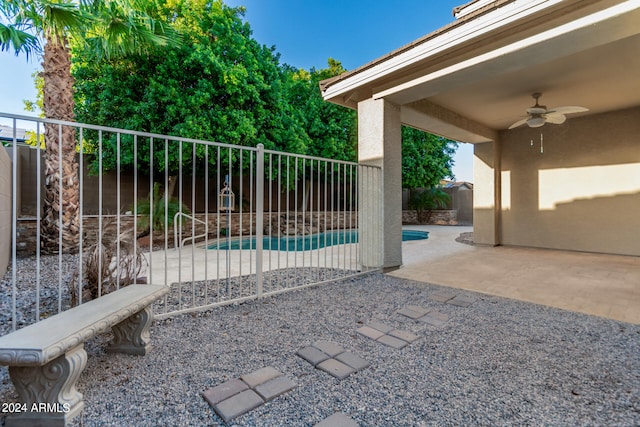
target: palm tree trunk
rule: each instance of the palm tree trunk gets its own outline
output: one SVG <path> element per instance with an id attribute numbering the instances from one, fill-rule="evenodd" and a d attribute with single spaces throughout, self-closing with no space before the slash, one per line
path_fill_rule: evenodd
<path id="1" fill-rule="evenodd" d="M 75 127 L 46 124 L 45 129 L 45 150 L 44 157 L 46 174 L 43 213 L 41 228 L 43 253 L 58 253 L 62 244 L 62 253 L 77 253 L 79 245 L 79 181 L 76 154 Z M 44 48 L 43 71 L 42 76 L 44 80 L 44 114 L 48 118 L 70 121 L 74 121 L 73 79 L 70 69 L 70 54 L 65 40 L 52 40 L 48 39 Z"/>

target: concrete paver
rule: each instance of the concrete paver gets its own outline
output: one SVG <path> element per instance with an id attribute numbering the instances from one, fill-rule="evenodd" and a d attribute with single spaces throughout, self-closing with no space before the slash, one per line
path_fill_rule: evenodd
<path id="1" fill-rule="evenodd" d="M 327 341 L 319 341 L 315 343 L 314 342 L 313 346 L 331 357 L 333 357 L 345 351 L 343 348 L 335 343 Z"/>
<path id="2" fill-rule="evenodd" d="M 273 367 L 265 367 L 235 379 L 227 381 L 202 393 L 203 398 L 212 406 L 215 412 L 227 423 L 232 420 L 295 388 L 296 384 Z"/>
<path id="3" fill-rule="evenodd" d="M 249 388 L 246 383 L 238 379 L 233 379 L 224 383 L 212 388 L 206 390 L 203 394 L 204 399 L 212 406 L 214 406 L 220 402 Z"/>
<path id="4" fill-rule="evenodd" d="M 380 331 L 386 334 L 395 328 L 391 326 L 386 325 L 378 321 L 372 321 L 370 322 L 369 322 L 367 326 L 368 326 L 375 329 Z"/>
<path id="5" fill-rule="evenodd" d="M 227 423 L 233 419 L 254 409 L 263 404 L 264 402 L 256 392 L 252 390 L 246 390 L 229 398 L 221 402 L 214 406 L 215 412 Z"/>
<path id="6" fill-rule="evenodd" d="M 409 307 L 405 307 L 398 311 L 397 313 L 406 317 L 416 320 L 422 317 L 428 313 L 428 310 L 423 309 L 419 310 L 415 310 Z"/>
<path id="7" fill-rule="evenodd" d="M 335 413 L 329 417 L 314 426 L 315 427 L 359 427 L 359 425 L 351 418 L 347 415 L 343 413 Z"/>
<path id="8" fill-rule="evenodd" d="M 445 302 L 448 304 L 453 305 L 460 307 L 466 308 L 469 307 L 476 300 L 472 298 L 459 295 L 457 295 L 452 299 L 451 299 Z"/>
<path id="9" fill-rule="evenodd" d="M 431 300 L 444 303 L 451 300 L 455 298 L 456 294 L 449 292 L 445 291 L 441 291 L 441 292 L 432 293 L 429 297 Z"/>
<path id="10" fill-rule="evenodd" d="M 408 343 L 412 343 L 420 337 L 408 331 L 400 330 L 396 329 L 396 330 L 391 331 L 390 330 L 389 335 L 393 337 L 398 338 Z"/>
<path id="11" fill-rule="evenodd" d="M 330 358 L 327 354 L 321 351 L 313 346 L 308 346 L 299 350 L 296 354 L 313 365 L 316 366 L 320 363 Z"/>
<path id="12" fill-rule="evenodd" d="M 438 312 L 434 310 L 417 320 L 420 322 L 423 322 L 438 327 L 443 325 L 447 322 L 449 318 L 446 314 Z"/>
<path id="13" fill-rule="evenodd" d="M 279 371 L 272 367 L 266 367 L 245 375 L 241 376 L 240 379 L 246 383 L 249 387 L 254 388 L 258 385 L 266 382 L 274 378 L 278 377 L 282 375 Z"/>
<path id="14" fill-rule="evenodd" d="M 335 343 L 327 341 L 319 341 L 311 346 L 305 347 L 297 352 L 296 354 L 310 363 L 318 369 L 322 370 L 339 379 L 343 379 L 353 373 L 366 368 L 370 365 L 368 361 L 353 353 L 345 350 L 339 345 Z M 327 351 L 335 357 L 330 357 L 325 351 Z M 370 328 L 371 331 L 380 332 Z"/>
<path id="15" fill-rule="evenodd" d="M 415 305 L 408 305 L 406 308 L 422 316 L 427 314 L 430 310 L 430 309 L 423 307 Z"/>
<path id="16" fill-rule="evenodd" d="M 398 338 L 389 335 L 385 335 L 380 338 L 376 341 L 386 345 L 392 347 L 396 349 L 401 349 L 408 345 L 408 342 Z"/>
<path id="17" fill-rule="evenodd" d="M 276 378 L 270 380 L 264 383 L 260 384 L 255 387 L 255 391 L 266 401 L 270 401 L 279 396 L 291 390 L 296 387 L 295 383 L 285 376 L 282 375 Z"/>
<path id="18" fill-rule="evenodd" d="M 397 329 L 377 321 L 372 321 L 367 325 L 358 329 L 357 332 L 366 337 L 391 347 L 398 349 L 402 348 L 418 339 L 419 337 L 411 332 Z"/>
<path id="19" fill-rule="evenodd" d="M 369 362 L 361 357 L 353 353 L 349 352 L 343 352 L 335 357 L 335 359 L 349 366 L 355 370 L 355 371 L 359 371 L 366 368 L 370 366 Z"/>
<path id="20" fill-rule="evenodd" d="M 329 359 L 317 365 L 317 368 L 322 370 L 326 372 L 340 380 L 344 379 L 344 378 L 357 371 L 350 366 L 335 359 Z"/>
<path id="21" fill-rule="evenodd" d="M 362 335 L 371 339 L 376 340 L 382 336 L 386 334 L 376 329 L 372 328 L 368 326 L 364 326 L 358 329 L 357 328 L 357 332 Z"/>

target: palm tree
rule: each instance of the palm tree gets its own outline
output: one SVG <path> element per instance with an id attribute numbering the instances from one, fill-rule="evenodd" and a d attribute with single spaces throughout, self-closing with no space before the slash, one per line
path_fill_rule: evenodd
<path id="1" fill-rule="evenodd" d="M 44 117 L 67 121 L 74 121 L 73 78 L 71 72 L 70 41 L 79 41 L 89 45 L 97 57 L 107 57 L 130 53 L 140 53 L 152 46 L 178 42 L 178 37 L 169 27 L 153 19 L 147 11 L 151 3 L 139 0 L 87 1 L 57 0 L 0 0 L 0 20 L 8 24 L 0 23 L 0 50 L 14 50 L 16 54 L 24 53 L 27 57 L 32 54 L 42 55 L 42 76 L 44 80 Z M 61 242 L 63 253 L 76 253 L 79 246 L 79 185 L 75 128 L 68 126 L 45 125 L 45 197 L 41 230 L 43 252 L 57 253 Z"/>
<path id="2" fill-rule="evenodd" d="M 416 189 L 410 189 L 409 207 L 417 211 L 418 222 L 427 224 L 431 218 L 432 212 L 435 209 L 445 209 L 450 199 L 450 195 L 438 187 L 429 187 L 429 188 L 416 191 Z M 426 219 L 425 216 L 425 210 L 426 212 Z"/>

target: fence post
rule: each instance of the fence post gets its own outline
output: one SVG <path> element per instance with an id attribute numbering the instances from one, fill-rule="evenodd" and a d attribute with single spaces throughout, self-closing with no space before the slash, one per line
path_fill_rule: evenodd
<path id="1" fill-rule="evenodd" d="M 17 311 L 17 302 L 16 298 L 17 292 L 16 282 L 17 276 L 17 234 L 18 198 L 18 181 L 19 175 L 17 136 L 17 132 L 16 119 L 13 119 L 13 134 L 12 157 L 12 162 L 11 166 L 12 172 L 12 209 L 11 213 L 12 223 L 12 252 L 11 256 L 12 286 L 12 300 L 11 304 L 12 310 L 12 331 L 16 331 L 17 325 L 17 321 L 16 317 Z M 37 173 L 41 173 L 39 169 Z M 40 189 L 38 185 L 38 193 Z"/>
<path id="2" fill-rule="evenodd" d="M 256 181 L 256 265 L 256 276 L 257 296 L 260 300 L 262 296 L 263 290 L 263 241 L 264 197 L 264 144 L 257 144 Z"/>

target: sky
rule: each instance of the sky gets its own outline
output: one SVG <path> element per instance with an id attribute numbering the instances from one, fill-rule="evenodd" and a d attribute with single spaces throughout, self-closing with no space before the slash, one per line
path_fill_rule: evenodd
<path id="1" fill-rule="evenodd" d="M 246 10 L 244 17 L 253 30 L 253 37 L 261 44 L 275 47 L 282 63 L 305 69 L 326 67 L 328 58 L 338 59 L 347 70 L 352 70 L 378 58 L 453 21 L 452 11 L 454 7 L 466 3 L 468 0 L 398 0 L 390 1 L 354 0 L 225 0 L 226 4 L 233 7 L 244 6 Z M 39 59 L 31 58 L 28 62 L 24 56 L 16 56 L 8 52 L 0 52 L 0 112 L 33 115 L 23 110 L 23 99 L 35 100 L 35 90 L 31 74 L 39 68 Z M 471 144 L 460 144 L 455 157 L 454 173 L 458 181 L 473 181 L 472 158 L 473 150 Z M 1 124 L 10 124 L 1 120 Z"/>

